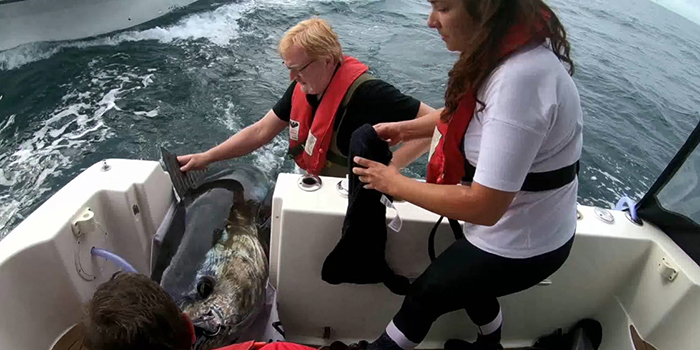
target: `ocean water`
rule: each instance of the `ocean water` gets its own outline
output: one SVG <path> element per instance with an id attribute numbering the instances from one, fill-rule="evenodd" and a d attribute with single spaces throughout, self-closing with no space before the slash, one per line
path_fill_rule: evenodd
<path id="1" fill-rule="evenodd" d="M 66 42 L 29 44 L 0 52 L 0 238 L 85 168 L 105 158 L 158 159 L 160 145 L 178 154 L 205 151 L 263 116 L 288 87 L 288 74 L 275 48 L 283 32 L 302 19 L 316 15 L 327 19 L 339 35 L 345 52 L 369 64 L 372 73 L 434 107 L 442 106 L 447 74 L 457 56 L 447 51 L 437 33 L 426 26 L 429 4 L 423 0 L 319 0 L 248 0 L 219 2 L 204 0 L 141 26 L 98 37 Z M 585 115 L 584 140 L 579 197 L 580 204 L 610 207 L 624 194 L 639 200 L 700 119 L 700 26 L 648 0 L 620 0 L 613 2 L 594 0 L 555 0 L 550 2 L 569 32 L 577 71 L 575 77 Z M 294 171 L 293 162 L 285 158 L 287 132 L 283 132 L 270 144 L 248 156 L 233 161 L 253 164 L 273 175 Z M 425 155 L 405 171 L 409 176 L 425 176 Z"/>

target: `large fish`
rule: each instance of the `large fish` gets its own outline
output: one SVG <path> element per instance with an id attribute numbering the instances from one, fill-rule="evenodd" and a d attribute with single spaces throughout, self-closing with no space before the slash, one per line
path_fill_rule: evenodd
<path id="1" fill-rule="evenodd" d="M 269 204 L 272 192 L 271 183 L 261 171 L 252 167 L 236 165 L 235 169 L 222 171 L 198 181 L 184 193 L 180 193 L 181 200 L 176 209 L 156 257 L 152 278 L 157 280 L 193 322 L 197 339 L 195 346 L 196 350 L 207 350 L 225 346 L 238 341 L 239 337 L 254 320 L 264 304 L 268 273 L 269 226 L 264 224 L 265 219 L 269 224 Z"/>

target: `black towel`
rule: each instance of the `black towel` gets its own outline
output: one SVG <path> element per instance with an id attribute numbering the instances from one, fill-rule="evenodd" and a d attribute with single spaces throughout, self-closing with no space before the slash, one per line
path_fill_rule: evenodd
<path id="1" fill-rule="evenodd" d="M 388 267 L 385 258 L 385 251 L 387 234 L 386 215 L 386 207 L 381 203 L 380 199 L 383 194 L 375 190 L 368 190 L 363 188 L 358 176 L 352 173 L 352 168 L 358 165 L 352 161 L 354 157 L 358 156 L 388 165 L 392 158 L 392 153 L 387 143 L 379 138 L 373 127 L 369 124 L 365 124 L 352 133 L 347 166 L 350 170 L 349 179 L 349 187 L 348 206 L 342 230 L 342 235 L 340 241 L 326 259 L 322 269 L 322 279 L 330 284 L 351 283 L 361 284 L 384 283 L 394 294 L 403 295 L 407 293 L 410 283 L 406 277 L 397 275 Z"/>

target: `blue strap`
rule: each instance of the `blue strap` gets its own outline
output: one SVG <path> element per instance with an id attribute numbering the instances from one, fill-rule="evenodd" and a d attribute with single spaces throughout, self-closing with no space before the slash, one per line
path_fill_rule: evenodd
<path id="1" fill-rule="evenodd" d="M 615 208 L 615 210 L 623 211 L 628 208 L 630 215 L 631 219 L 636 222 L 640 222 L 639 221 L 636 210 L 636 203 L 630 198 L 625 195 L 625 196 L 621 197 L 617 204 Z"/>

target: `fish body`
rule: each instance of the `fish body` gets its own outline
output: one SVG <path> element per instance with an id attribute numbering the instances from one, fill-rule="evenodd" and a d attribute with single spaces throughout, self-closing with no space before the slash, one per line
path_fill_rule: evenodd
<path id="1" fill-rule="evenodd" d="M 234 169 L 223 171 L 206 177 L 179 203 L 170 228 L 166 234 L 164 242 L 170 248 L 161 250 L 153 275 L 193 323 L 197 337 L 195 350 L 205 350 L 219 348 L 236 342 L 241 334 L 255 319 L 265 302 L 265 292 L 269 275 L 268 266 L 268 252 L 269 230 L 261 223 L 266 219 L 271 191 L 271 183 L 263 173 L 252 167 L 238 166 Z"/>

